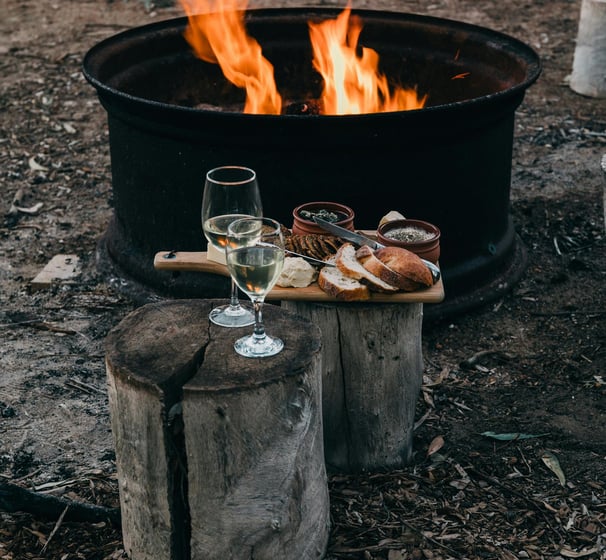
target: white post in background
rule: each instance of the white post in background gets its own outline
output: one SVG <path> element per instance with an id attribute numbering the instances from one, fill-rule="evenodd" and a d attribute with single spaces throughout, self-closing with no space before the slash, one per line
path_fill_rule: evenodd
<path id="1" fill-rule="evenodd" d="M 606 0 L 582 0 L 577 40 L 574 56 L 572 74 L 570 80 L 570 88 L 580 94 L 598 98 L 606 97 Z"/>

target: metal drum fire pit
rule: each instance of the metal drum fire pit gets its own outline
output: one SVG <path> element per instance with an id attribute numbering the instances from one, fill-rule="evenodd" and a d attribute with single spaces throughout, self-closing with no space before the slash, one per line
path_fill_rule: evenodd
<path id="1" fill-rule="evenodd" d="M 375 229 L 382 215 L 392 209 L 436 224 L 441 230 L 441 262 L 447 300 L 426 311 L 440 315 L 457 312 L 497 296 L 514 283 L 524 269 L 525 251 L 517 236 L 509 213 L 514 114 L 529 86 L 538 78 L 541 68 L 539 57 L 529 46 L 509 36 L 480 27 L 449 20 L 402 13 L 354 10 L 364 23 L 359 42 L 379 52 L 382 71 L 392 80 L 429 96 L 423 109 L 356 115 L 310 115 L 288 110 L 279 115 L 242 114 L 243 93 L 225 80 L 219 67 L 196 58 L 183 36 L 188 20 L 184 17 L 131 29 L 98 43 L 86 54 L 83 64 L 84 75 L 95 88 L 108 116 L 115 214 L 100 245 L 109 265 L 143 285 L 170 297 L 223 297 L 227 292 L 227 282 L 211 275 L 188 273 L 173 275 L 153 269 L 153 255 L 160 250 L 204 251 L 206 245 L 201 231 L 200 210 L 204 173 L 215 166 L 234 163 L 255 168 L 260 182 L 265 213 L 290 226 L 292 209 L 307 201 L 332 199 L 356 209 L 356 228 Z M 247 31 L 262 45 L 264 56 L 274 64 L 276 85 L 291 109 L 316 98 L 322 84 L 312 68 L 307 22 L 337 17 L 339 10 L 320 8 L 249 10 L 246 14 Z"/>

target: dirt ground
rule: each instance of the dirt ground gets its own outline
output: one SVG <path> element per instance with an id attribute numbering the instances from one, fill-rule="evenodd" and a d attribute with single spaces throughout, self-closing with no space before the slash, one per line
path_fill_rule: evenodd
<path id="1" fill-rule="evenodd" d="M 568 88 L 581 0 L 437 0 L 425 3 L 396 0 L 352 3 L 354 8 L 394 9 L 471 22 L 511 34 L 537 49 L 545 69 L 517 112 L 512 184 L 512 209 L 517 231 L 528 249 L 529 266 L 521 281 L 504 297 L 441 324 L 424 326 L 425 383 L 418 404 L 414 463 L 399 471 L 330 476 L 332 530 L 328 555 L 330 559 L 550 558 L 606 559 L 606 306 L 602 156 L 606 151 L 606 101 L 579 96 Z M 113 210 L 106 115 L 80 72 L 83 55 L 96 42 L 121 30 L 183 14 L 174 4 L 153 6 L 137 0 L 2 0 L 0 7 L 0 163 L 2 218 L 0 230 L 0 480 L 46 495 L 112 508 L 119 504 L 105 381 L 103 341 L 109 330 L 137 305 L 120 288 L 121 279 L 109 277 L 96 268 L 95 251 Z M 0 491 L 0 559 L 123 559 L 120 528 L 103 515 L 90 521 L 23 511 Z M 30 281 L 56 254 L 74 254 L 79 260 L 80 271 L 73 279 L 36 291 Z M 297 5 L 285 1 L 249 3 L 253 7 Z"/>

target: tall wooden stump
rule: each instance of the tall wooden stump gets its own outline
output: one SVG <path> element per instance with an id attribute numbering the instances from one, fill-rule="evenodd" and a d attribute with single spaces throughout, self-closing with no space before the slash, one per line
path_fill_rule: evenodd
<path id="1" fill-rule="evenodd" d="M 284 339 L 285 350 L 273 358 L 249 359 L 236 355 L 232 347 L 234 340 L 252 328 L 228 329 L 209 324 L 208 313 L 218 301 L 181 300 L 147 305 L 128 315 L 107 337 L 106 354 L 111 422 L 115 443 L 125 549 L 133 560 L 322 559 L 328 539 L 329 504 L 322 441 L 321 394 L 321 336 L 318 328 L 303 319 L 269 304 L 263 314 L 269 330 Z"/>
<path id="2" fill-rule="evenodd" d="M 570 80 L 570 88 L 580 94 L 598 98 L 606 97 L 606 0 L 582 0 L 578 30 L 573 62 L 573 68 Z"/>
<path id="3" fill-rule="evenodd" d="M 296 312 L 322 328 L 324 361 L 322 399 L 323 403 L 324 443 L 326 462 L 331 467 L 348 472 L 403 466 L 410 462 L 413 449 L 412 442 L 416 403 L 420 393 L 423 369 L 422 348 L 422 327 L 423 303 L 372 304 L 352 303 L 318 303 L 298 301 L 282 301 L 282 307 Z"/>

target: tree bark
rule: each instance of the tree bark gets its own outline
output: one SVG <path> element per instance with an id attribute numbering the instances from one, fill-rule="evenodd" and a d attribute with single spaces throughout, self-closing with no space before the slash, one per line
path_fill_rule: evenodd
<path id="1" fill-rule="evenodd" d="M 570 80 L 570 88 L 580 94 L 598 98 L 606 97 L 606 0 L 582 0 L 577 38 L 573 62 L 573 68 Z"/>
<path id="2" fill-rule="evenodd" d="M 133 560 L 170 559 L 315 559 L 323 557 L 328 539 L 329 503 L 322 444 L 320 331 L 306 321 L 273 305 L 265 305 L 264 316 L 268 331 L 283 338 L 286 347 L 278 356 L 262 359 L 240 358 L 232 348 L 236 338 L 249 333 L 253 328 L 231 329 L 218 327 L 208 322 L 208 312 L 219 302 L 210 300 L 181 300 L 144 306 L 125 318 L 109 335 L 106 342 L 111 420 L 115 442 L 125 548 Z"/>
<path id="3" fill-rule="evenodd" d="M 306 302 L 288 301 L 281 304 L 321 327 L 323 338 L 322 402 L 324 429 L 324 449 L 327 466 L 348 472 L 405 466 L 411 460 L 415 409 L 422 382 L 423 364 L 421 343 L 423 303 L 391 304 L 322 304 Z"/>

